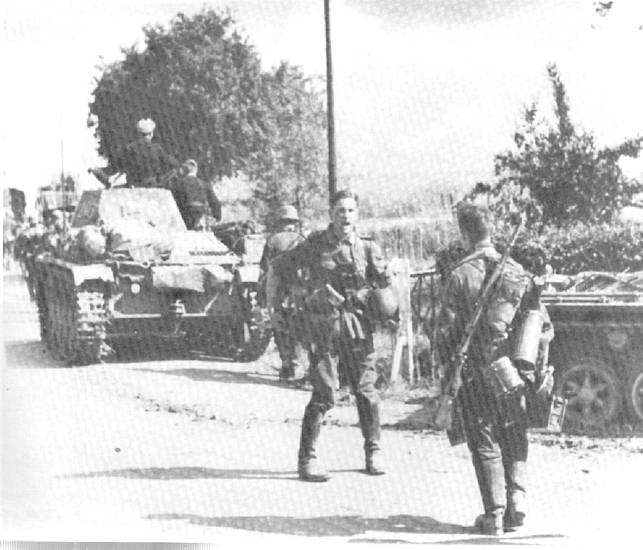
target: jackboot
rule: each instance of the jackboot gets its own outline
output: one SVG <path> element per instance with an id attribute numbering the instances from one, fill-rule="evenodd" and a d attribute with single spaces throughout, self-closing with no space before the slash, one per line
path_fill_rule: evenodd
<path id="1" fill-rule="evenodd" d="M 381 455 L 379 447 L 376 442 L 370 442 L 365 445 L 365 470 L 367 474 L 375 476 L 383 475 L 386 473 L 381 460 Z"/>
<path id="2" fill-rule="evenodd" d="M 480 533 L 484 535 L 499 536 L 504 534 L 502 513 L 493 513 L 489 514 L 482 514 L 477 517 L 474 524 L 474 528 Z"/>
<path id="3" fill-rule="evenodd" d="M 318 463 L 315 448 L 319 436 L 324 413 L 314 406 L 307 405 L 302 424 L 302 426 L 298 456 L 298 473 L 299 477 L 302 481 L 313 482 L 324 482 L 329 481 L 330 477 L 324 468 Z"/>

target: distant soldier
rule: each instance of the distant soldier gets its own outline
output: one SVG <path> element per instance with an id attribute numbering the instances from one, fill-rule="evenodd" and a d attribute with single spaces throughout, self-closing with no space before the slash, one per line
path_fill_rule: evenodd
<path id="1" fill-rule="evenodd" d="M 127 173 L 127 187 L 140 187 L 144 188 L 162 186 L 160 178 L 165 175 L 171 170 L 178 168 L 179 164 L 174 157 L 167 153 L 160 144 L 152 142 L 156 125 L 152 119 L 141 119 L 137 124 L 137 130 L 140 135 L 138 139 L 128 145 L 125 150 L 122 157 L 115 167 L 118 171 Z"/>
<path id="2" fill-rule="evenodd" d="M 280 208 L 277 215 L 277 223 L 275 232 L 267 239 L 260 262 L 260 267 L 265 284 L 265 290 L 267 306 L 270 313 L 274 337 L 279 353 L 281 361 L 280 380 L 290 380 L 295 377 L 298 364 L 296 358 L 296 351 L 297 341 L 293 323 L 294 319 L 292 303 L 288 303 L 289 294 L 287 289 L 279 285 L 279 281 L 272 268 L 273 261 L 302 242 L 305 238 L 298 232 L 299 216 L 295 206 L 285 205 Z"/>
<path id="3" fill-rule="evenodd" d="M 221 203 L 212 189 L 212 185 L 198 178 L 198 166 L 195 160 L 189 159 L 183 163 L 181 169 L 183 175 L 173 182 L 170 187 L 180 212 L 189 230 L 205 229 L 205 220 L 208 214 L 218 223 L 221 218 Z"/>
<path id="4" fill-rule="evenodd" d="M 317 461 L 316 447 L 324 415 L 335 404 L 335 390 L 338 384 L 337 364 L 344 369 L 355 397 L 364 445 L 366 474 L 381 475 L 384 471 L 378 459 L 380 434 L 379 397 L 375 384 L 377 377 L 373 339 L 374 324 L 372 300 L 388 287 L 385 262 L 379 246 L 373 241 L 358 236 L 355 225 L 358 217 L 356 197 L 347 190 L 336 192 L 331 199 L 331 222 L 325 230 L 314 232 L 302 243 L 282 255 L 275 265 L 282 285 L 294 285 L 302 273 L 307 290 L 304 300 L 305 328 L 309 335 L 311 381 L 313 390 L 303 418 L 298 456 L 298 471 L 301 481 L 326 482 L 330 477 Z"/>

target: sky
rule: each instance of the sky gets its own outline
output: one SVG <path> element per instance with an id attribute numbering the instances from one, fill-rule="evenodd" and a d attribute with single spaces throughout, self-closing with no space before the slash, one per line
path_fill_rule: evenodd
<path id="1" fill-rule="evenodd" d="M 509 148 L 523 107 L 536 100 L 544 114 L 551 112 L 551 89 L 546 76 L 547 63 L 556 62 L 569 92 L 572 120 L 595 134 L 599 145 L 613 145 L 643 132 L 643 74 L 639 67 L 643 46 L 643 1 L 615 0 L 607 17 L 596 15 L 593 0 L 331 0 L 337 144 L 342 177 L 360 191 L 379 193 L 422 186 L 442 191 L 470 186 L 493 175 L 493 155 Z M 88 105 L 100 62 L 122 59 L 120 48 L 143 43 L 142 27 L 147 24 L 167 24 L 176 12 L 193 13 L 205 6 L 217 9 L 230 8 L 240 28 L 257 48 L 266 69 L 284 59 L 301 66 L 308 75 L 325 75 L 323 0 L 216 0 L 212 1 L 116 0 L 5 0 L 0 7 L 0 59 L 4 73 L 0 96 L 0 177 L 3 187 L 16 186 L 29 191 L 49 182 L 61 169 L 81 177 L 83 186 L 92 182 L 85 169 L 101 163 L 91 131 L 87 129 Z M 626 167 L 630 174 L 643 177 L 643 165 L 640 160 Z"/>

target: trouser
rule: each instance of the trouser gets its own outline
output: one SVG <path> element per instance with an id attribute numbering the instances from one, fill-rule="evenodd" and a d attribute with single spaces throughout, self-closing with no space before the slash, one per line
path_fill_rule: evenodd
<path id="1" fill-rule="evenodd" d="M 315 445 L 325 413 L 335 405 L 335 389 L 338 384 L 337 364 L 344 370 L 351 390 L 355 397 L 361 431 L 364 439 L 364 448 L 367 454 L 371 453 L 379 449 L 380 429 L 379 406 L 379 396 L 375 387 L 377 376 L 372 339 L 372 335 L 368 333 L 365 340 L 356 340 L 340 339 L 336 357 L 332 356 L 330 350 L 325 346 L 311 346 L 310 352 L 311 383 L 313 388 L 310 400 L 306 407 L 303 420 L 299 454 L 300 462 L 315 457 Z"/>
<path id="2" fill-rule="evenodd" d="M 510 415 L 496 402 L 491 392 L 477 380 L 463 385 L 461 392 L 462 405 L 465 433 L 481 495 L 485 514 L 490 515 L 502 514 L 506 510 L 513 512 L 524 512 L 528 449 L 526 412 L 524 395 L 512 396 L 514 408 L 519 413 Z"/>
<path id="3" fill-rule="evenodd" d="M 271 324 L 273 328 L 273 332 L 275 343 L 277 347 L 280 358 L 284 366 L 292 366 L 296 361 L 296 353 L 297 339 L 292 326 L 291 316 L 288 312 L 278 308 L 271 309 Z"/>

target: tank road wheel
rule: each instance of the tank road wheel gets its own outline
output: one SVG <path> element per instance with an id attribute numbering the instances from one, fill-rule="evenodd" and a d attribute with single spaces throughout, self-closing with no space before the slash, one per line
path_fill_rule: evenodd
<path id="1" fill-rule="evenodd" d="M 633 372 L 629 378 L 627 396 L 627 404 L 628 410 L 632 419 L 641 423 L 643 423 L 643 371 L 639 372 Z"/>
<path id="2" fill-rule="evenodd" d="M 563 374 L 561 382 L 562 393 L 568 400 L 565 421 L 566 427 L 578 430 L 603 427 L 616 418 L 620 410 L 622 397 L 617 377 L 611 369 L 597 360 L 588 358 L 566 370 Z"/>
<path id="3" fill-rule="evenodd" d="M 239 307 L 237 323 L 238 333 L 238 348 L 235 359 L 239 361 L 253 361 L 262 356 L 269 344 L 272 334 L 267 310 L 260 305 L 259 298 L 259 285 L 255 283 L 244 283 L 239 286 Z"/>

